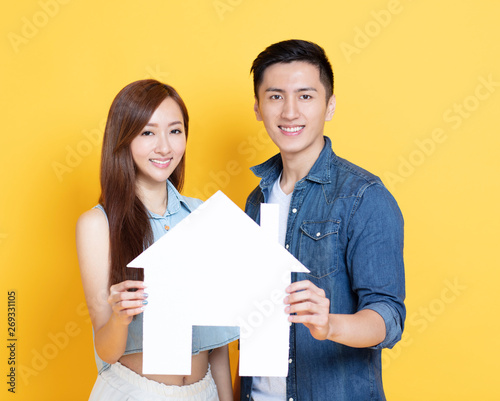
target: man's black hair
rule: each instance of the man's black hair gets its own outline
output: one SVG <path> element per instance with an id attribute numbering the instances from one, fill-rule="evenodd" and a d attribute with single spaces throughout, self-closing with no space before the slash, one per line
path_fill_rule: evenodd
<path id="1" fill-rule="evenodd" d="M 253 63 L 250 72 L 253 73 L 254 89 L 254 94 L 258 99 L 258 89 L 262 82 L 265 70 L 272 65 L 279 63 L 290 63 L 294 61 L 299 61 L 306 62 L 317 67 L 319 70 L 321 82 L 325 88 L 327 102 L 333 94 L 334 84 L 334 76 L 332 68 L 323 48 L 316 44 L 308 41 L 300 40 L 285 40 L 271 45 L 259 54 Z"/>

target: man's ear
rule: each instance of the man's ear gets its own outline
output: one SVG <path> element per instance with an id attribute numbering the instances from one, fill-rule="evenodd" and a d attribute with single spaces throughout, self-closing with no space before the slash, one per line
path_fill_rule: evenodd
<path id="1" fill-rule="evenodd" d="M 259 106 L 259 102 L 257 97 L 255 96 L 254 110 L 256 117 L 257 121 L 262 121 L 262 117 L 260 113 Z"/>
<path id="2" fill-rule="evenodd" d="M 332 118 L 334 114 L 336 105 L 336 99 L 334 94 L 332 94 L 327 104 L 327 108 L 325 117 L 325 121 L 330 121 Z"/>

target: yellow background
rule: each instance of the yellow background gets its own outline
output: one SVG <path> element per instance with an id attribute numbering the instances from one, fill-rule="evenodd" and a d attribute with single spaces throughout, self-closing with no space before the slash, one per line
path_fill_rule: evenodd
<path id="1" fill-rule="evenodd" d="M 499 329 L 499 216 L 500 191 L 499 132 L 500 88 L 499 1 L 399 0 L 366 2 L 277 0 L 134 1 L 25 0 L 5 3 L 0 14 L 0 109 L 3 117 L 0 138 L 0 258 L 2 277 L 0 287 L 0 398 L 23 400 L 86 400 L 96 376 L 90 323 L 86 314 L 74 244 L 74 227 L 79 214 L 96 204 L 99 193 L 98 168 L 103 125 L 112 99 L 125 84 L 149 76 L 172 84 L 186 100 L 192 121 L 187 154 L 187 182 L 184 193 L 205 199 L 220 188 L 242 208 L 248 192 L 258 183 L 247 169 L 277 152 L 254 117 L 250 65 L 256 55 L 270 43 L 294 37 L 315 41 L 325 48 L 335 69 L 337 112 L 325 129 L 338 154 L 382 177 L 398 201 L 406 220 L 407 325 L 402 343 L 384 354 L 384 382 L 389 400 L 500 400 L 498 335 Z M 7 393 L 7 291 L 17 291 L 17 394 Z"/>

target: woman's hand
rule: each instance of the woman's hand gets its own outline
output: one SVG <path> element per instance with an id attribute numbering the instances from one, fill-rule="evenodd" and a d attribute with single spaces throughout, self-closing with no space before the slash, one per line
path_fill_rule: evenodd
<path id="1" fill-rule="evenodd" d="M 145 305 L 147 305 L 147 299 L 148 294 L 144 292 L 145 286 L 142 281 L 127 280 L 110 286 L 110 294 L 107 301 L 111 308 L 113 313 L 112 318 L 125 325 L 129 325 L 134 316 L 143 312 Z"/>

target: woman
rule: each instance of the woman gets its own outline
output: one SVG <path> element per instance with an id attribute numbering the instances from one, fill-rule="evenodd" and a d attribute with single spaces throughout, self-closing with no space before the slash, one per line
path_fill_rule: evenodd
<path id="1" fill-rule="evenodd" d="M 184 177 L 185 151 L 188 132 L 188 113 L 183 101 L 173 88 L 154 80 L 135 81 L 122 89 L 113 102 L 109 113 L 104 135 L 101 162 L 101 195 L 98 206 L 84 213 L 78 221 L 76 232 L 77 249 L 84 291 L 94 331 L 94 342 L 99 375 L 92 392 L 90 400 L 212 400 L 232 400 L 232 393 L 227 344 L 237 338 L 236 330 L 227 328 L 193 328 L 192 375 L 142 375 L 142 312 L 148 303 L 141 269 L 129 269 L 125 266 L 144 250 L 197 207 L 202 201 L 180 195 Z"/>

